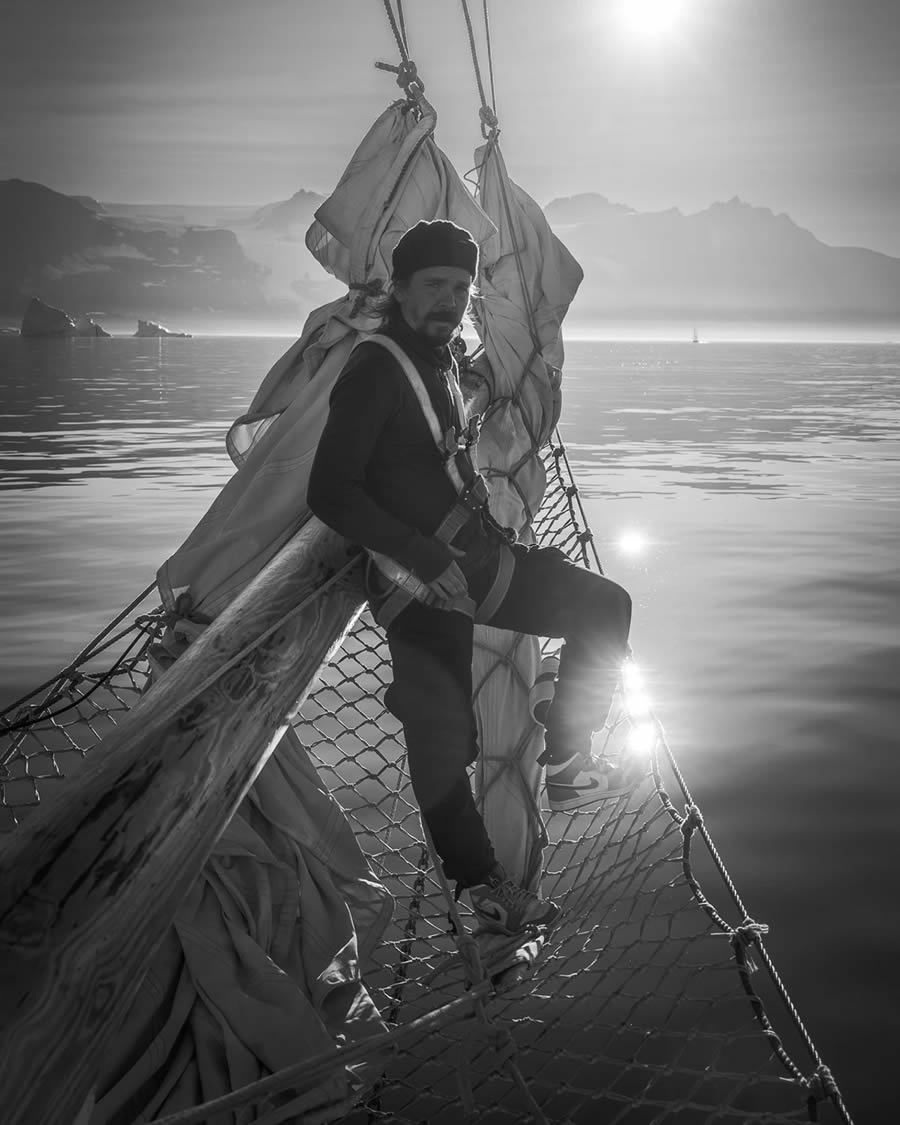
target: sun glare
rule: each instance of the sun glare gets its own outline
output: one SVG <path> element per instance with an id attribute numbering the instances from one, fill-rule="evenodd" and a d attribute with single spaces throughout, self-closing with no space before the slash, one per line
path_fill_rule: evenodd
<path id="1" fill-rule="evenodd" d="M 616 542 L 618 549 L 621 553 L 631 557 L 641 556 L 647 550 L 648 544 L 648 540 L 644 533 L 636 529 L 630 529 L 622 533 L 618 538 Z"/>
<path id="2" fill-rule="evenodd" d="M 685 0 L 620 0 L 618 11 L 618 20 L 621 28 L 631 39 L 649 42 L 659 42 L 668 38 L 677 30 L 684 14 Z"/>

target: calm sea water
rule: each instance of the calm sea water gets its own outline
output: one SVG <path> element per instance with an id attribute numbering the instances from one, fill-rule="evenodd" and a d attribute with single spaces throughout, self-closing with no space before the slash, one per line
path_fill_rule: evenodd
<path id="1" fill-rule="evenodd" d="M 772 926 L 767 945 L 823 1057 L 834 1071 L 858 1124 L 895 1118 L 889 1049 L 900 1041 L 898 826 L 900 689 L 900 348 L 894 345 L 574 342 L 568 348 L 562 429 L 606 572 L 631 590 L 635 603 L 633 645 L 675 753 L 752 916 Z M 288 340 L 213 337 L 188 340 L 0 340 L 0 631 L 0 696 L 7 702 L 52 673 L 143 587 L 192 527 L 231 472 L 222 437 Z"/>

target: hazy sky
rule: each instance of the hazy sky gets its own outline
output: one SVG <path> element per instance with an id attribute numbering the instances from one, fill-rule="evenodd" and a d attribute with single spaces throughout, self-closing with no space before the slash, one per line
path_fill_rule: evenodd
<path id="1" fill-rule="evenodd" d="M 542 204 L 557 196 L 592 190 L 645 211 L 675 206 L 689 212 L 734 196 L 787 213 L 828 243 L 863 245 L 900 255 L 900 0 L 676 0 L 670 25 L 653 0 L 490 0 L 496 84 L 503 149 L 512 174 Z M 391 77 L 373 69 L 374 60 L 399 61 L 380 0 L 5 0 L 0 53 L 0 176 L 37 180 L 57 190 L 121 202 L 263 203 L 285 198 L 301 187 L 329 192 L 368 125 L 397 92 Z M 410 50 L 439 114 L 437 140 L 464 172 L 479 137 L 476 89 L 460 4 L 453 0 L 404 0 Z M 480 13 L 480 0 L 470 0 L 473 19 Z"/>

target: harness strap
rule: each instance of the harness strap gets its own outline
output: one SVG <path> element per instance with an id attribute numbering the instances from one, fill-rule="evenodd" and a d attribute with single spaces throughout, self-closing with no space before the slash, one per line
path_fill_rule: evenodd
<path id="1" fill-rule="evenodd" d="M 459 494 L 465 490 L 466 484 L 455 458 L 461 451 L 467 455 L 468 444 L 473 440 L 466 421 L 465 407 L 457 380 L 447 379 L 456 414 L 456 432 L 443 433 L 436 413 L 425 385 L 415 365 L 402 347 L 390 337 L 380 334 L 373 334 L 366 341 L 377 343 L 391 353 L 403 370 L 419 404 L 436 446 L 441 454 L 445 470 L 451 482 Z M 464 433 L 467 441 L 460 441 Z M 472 474 L 478 476 L 471 465 Z"/>
<path id="2" fill-rule="evenodd" d="M 366 338 L 388 350 L 403 370 L 419 404 L 435 444 L 442 456 L 444 468 L 457 493 L 457 498 L 434 533 L 434 537 L 445 544 L 451 544 L 461 529 L 487 504 L 488 492 L 484 479 L 475 469 L 467 450 L 477 439 L 477 419 L 467 423 L 461 391 L 455 378 L 448 381 L 458 426 L 444 434 L 425 384 L 411 359 L 397 342 L 379 333 Z M 413 599 L 450 611 L 458 610 L 478 621 L 486 621 L 496 610 L 508 587 L 513 567 L 513 555 L 507 550 L 501 550 L 497 575 L 482 605 L 478 608 L 473 599 L 467 596 L 450 599 L 440 599 L 415 575 L 395 560 L 379 552 L 367 550 L 372 562 L 393 587 L 378 609 L 377 620 L 385 627 Z M 465 460 L 465 464 L 472 478 L 469 484 L 463 479 L 457 459 L 461 455 Z"/>

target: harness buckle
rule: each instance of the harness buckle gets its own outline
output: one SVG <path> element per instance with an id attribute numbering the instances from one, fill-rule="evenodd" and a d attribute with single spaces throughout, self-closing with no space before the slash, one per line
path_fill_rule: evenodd
<path id="1" fill-rule="evenodd" d="M 483 416 L 479 414 L 473 414 L 469 419 L 461 438 L 464 443 L 464 448 L 467 450 L 478 442 L 483 422 Z"/>
<path id="2" fill-rule="evenodd" d="M 474 479 L 457 498 L 455 505 L 463 508 L 468 512 L 473 514 L 481 511 L 487 502 L 488 493 L 484 478 L 477 473 Z"/>
<path id="3" fill-rule="evenodd" d="M 482 415 L 473 415 L 468 420 L 464 428 L 459 432 L 454 425 L 445 430 L 442 440 L 443 451 L 448 459 L 455 457 L 459 452 L 468 452 L 479 440 L 483 420 Z"/>

